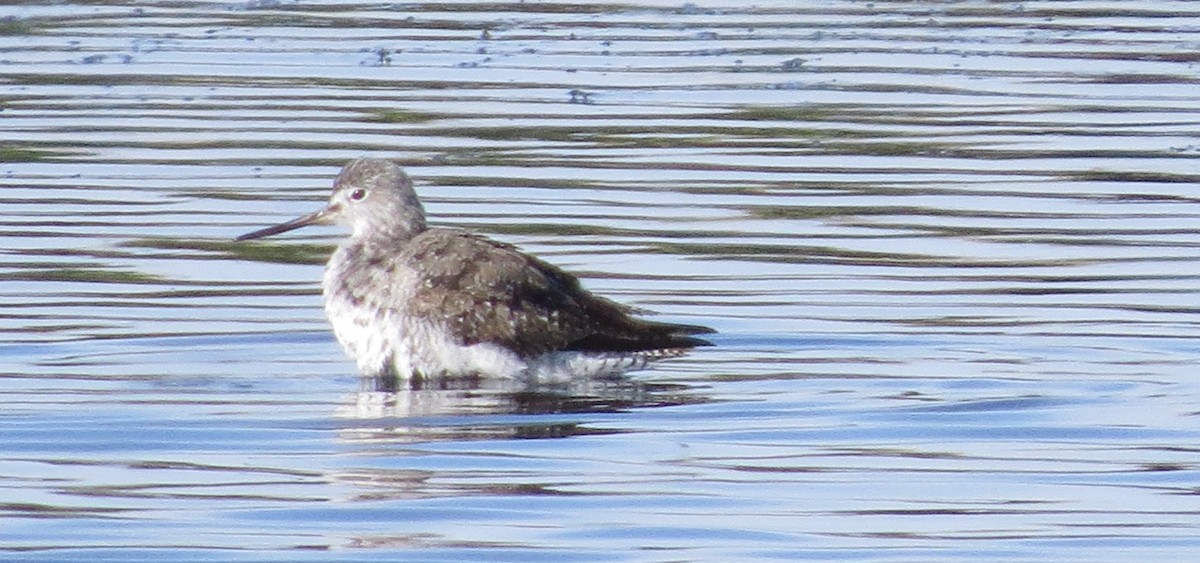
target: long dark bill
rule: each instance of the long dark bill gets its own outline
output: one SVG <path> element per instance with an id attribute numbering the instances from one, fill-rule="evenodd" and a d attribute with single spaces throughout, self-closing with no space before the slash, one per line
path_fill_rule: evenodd
<path id="1" fill-rule="evenodd" d="M 297 218 L 284 223 L 255 231 L 238 236 L 233 240 L 238 241 L 242 241 L 261 238 L 294 230 L 306 226 L 323 222 L 326 218 L 328 214 L 327 208 L 322 210 L 306 215 Z"/>

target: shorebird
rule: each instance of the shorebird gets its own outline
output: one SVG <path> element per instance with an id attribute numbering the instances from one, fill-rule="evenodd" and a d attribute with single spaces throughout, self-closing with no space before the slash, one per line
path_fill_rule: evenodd
<path id="1" fill-rule="evenodd" d="M 585 291 L 577 277 L 510 245 L 462 230 L 427 226 L 424 209 L 406 172 L 390 160 L 360 158 L 349 163 L 341 170 L 325 209 L 237 237 L 238 241 L 261 238 L 314 224 L 342 223 L 351 229 L 327 263 L 322 284 L 324 307 L 338 341 L 365 375 L 420 379 L 454 376 L 564 378 L 621 374 L 657 359 L 680 355 L 694 347 L 712 344 L 693 335 L 715 332 L 706 326 L 651 321 L 634 317 L 635 309 Z"/>

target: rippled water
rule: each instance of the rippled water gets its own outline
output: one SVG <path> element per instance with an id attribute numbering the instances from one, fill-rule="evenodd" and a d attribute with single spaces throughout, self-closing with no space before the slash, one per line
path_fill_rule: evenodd
<path id="1" fill-rule="evenodd" d="M 259 0 L 250 2 L 19 2 L 0 7 L 0 330 L 0 552 L 4 560 L 53 561 L 770 561 L 1184 561 L 1200 549 L 1200 334 L 1197 181 L 1200 177 L 1200 7 L 1182 2 L 907 2 L 365 3 Z M 435 222 L 486 232 L 578 272 L 591 289 L 674 320 L 715 326 L 717 345 L 624 380 L 517 389 L 499 382 L 388 392 L 358 378 L 329 335 L 318 300 L 320 265 L 339 232 L 320 228 L 259 244 L 232 243 L 232 236 L 318 208 L 340 164 L 360 154 L 391 157 L 408 166 Z"/>

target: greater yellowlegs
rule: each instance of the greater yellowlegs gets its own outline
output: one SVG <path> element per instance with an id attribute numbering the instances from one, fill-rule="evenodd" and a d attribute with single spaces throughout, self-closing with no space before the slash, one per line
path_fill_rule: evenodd
<path id="1" fill-rule="evenodd" d="M 387 159 L 354 159 L 341 170 L 326 208 L 290 221 L 236 237 L 239 241 L 269 236 L 313 224 L 344 223 L 352 230 L 327 263 L 322 285 L 326 313 L 342 346 L 364 374 L 419 378 L 474 375 L 486 377 L 568 377 L 613 374 L 643 367 L 652 360 L 679 355 L 693 347 L 711 343 L 690 335 L 714 332 L 709 327 L 651 321 L 632 317 L 633 309 L 586 291 L 576 277 L 515 247 L 458 229 L 427 227 L 423 208 L 405 171 Z"/>

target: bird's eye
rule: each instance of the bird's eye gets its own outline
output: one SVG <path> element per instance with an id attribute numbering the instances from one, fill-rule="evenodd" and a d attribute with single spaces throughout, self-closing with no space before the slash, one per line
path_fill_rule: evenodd
<path id="1" fill-rule="evenodd" d="M 367 191 L 361 188 L 359 189 L 355 189 L 350 195 L 350 199 L 356 201 L 360 201 L 366 197 Z"/>

